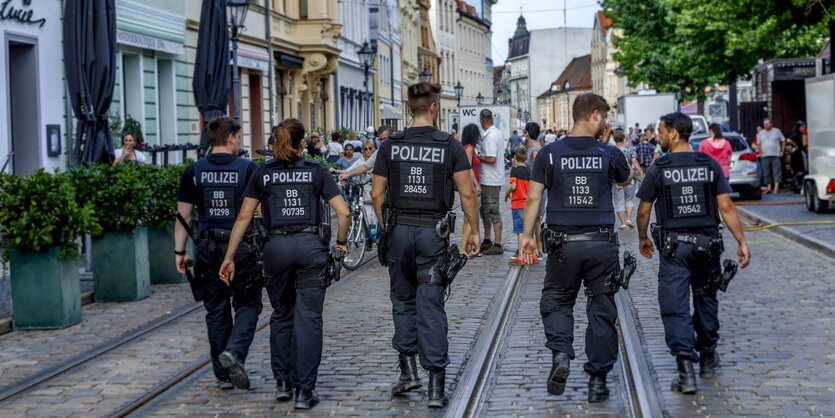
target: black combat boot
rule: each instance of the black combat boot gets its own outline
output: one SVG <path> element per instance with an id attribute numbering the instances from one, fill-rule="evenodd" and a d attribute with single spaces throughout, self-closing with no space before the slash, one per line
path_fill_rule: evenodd
<path id="1" fill-rule="evenodd" d="M 553 359 L 552 368 L 549 374 L 547 385 L 548 394 L 556 395 L 560 395 L 564 393 L 566 384 L 570 371 L 570 360 L 567 354 L 559 352 L 555 352 Z"/>
<path id="2" fill-rule="evenodd" d="M 445 370 L 442 369 L 438 371 L 430 371 L 428 389 L 428 395 L 429 399 L 428 404 L 428 408 L 441 408 L 447 405 L 448 399 L 445 393 Z"/>
<path id="3" fill-rule="evenodd" d="M 588 402 L 593 403 L 603 402 L 609 398 L 609 390 L 606 384 L 606 375 L 600 376 L 591 376 L 588 385 Z"/>
<path id="4" fill-rule="evenodd" d="M 707 353 L 706 352 L 700 353 L 700 376 L 704 378 L 710 378 L 714 377 L 715 373 L 715 369 L 720 365 L 719 355 L 715 351 Z"/>
<path id="5" fill-rule="evenodd" d="M 684 394 L 693 394 L 697 393 L 698 389 L 693 363 L 691 360 L 684 358 L 676 358 L 678 375 L 672 382 L 671 387 L 672 391 L 680 392 Z"/>
<path id="6" fill-rule="evenodd" d="M 306 410 L 310 409 L 319 403 L 320 399 L 317 390 L 301 390 L 297 389 L 295 397 L 294 409 Z"/>
<path id="7" fill-rule="evenodd" d="M 400 374 L 399 379 L 391 389 L 392 395 L 399 395 L 421 387 L 422 385 L 419 378 L 415 355 L 398 354 Z"/>
<path id="8" fill-rule="evenodd" d="M 244 366 L 235 356 L 235 355 L 228 351 L 224 351 L 219 355 L 218 359 L 222 366 L 228 370 L 231 383 L 237 388 L 246 390 L 250 389 L 250 381 Z"/>
<path id="9" fill-rule="evenodd" d="M 293 386 L 290 380 L 279 380 L 277 383 L 277 389 L 275 399 L 280 402 L 287 401 L 293 398 Z"/>

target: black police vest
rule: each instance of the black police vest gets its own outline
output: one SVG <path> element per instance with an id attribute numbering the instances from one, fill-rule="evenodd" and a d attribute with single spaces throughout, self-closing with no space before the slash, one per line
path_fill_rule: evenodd
<path id="1" fill-rule="evenodd" d="M 392 208 L 408 212 L 446 212 L 450 210 L 449 202 L 453 191 L 451 178 L 447 169 L 450 153 L 451 135 L 435 129 L 431 138 L 411 137 L 406 133 L 395 133 L 389 139 L 391 146 L 389 150 L 389 202 Z"/>
<path id="2" fill-rule="evenodd" d="M 201 232 L 210 229 L 232 229 L 243 201 L 243 196 L 247 181 L 247 170 L 251 162 L 236 156 L 232 161 L 224 165 L 214 165 L 207 159 L 201 159 L 193 164 L 194 172 L 194 181 L 198 192 L 199 226 Z"/>
<path id="3" fill-rule="evenodd" d="M 319 164 L 314 161 L 299 159 L 294 163 L 293 167 L 281 166 L 270 167 L 260 181 L 269 189 L 269 196 L 266 202 L 266 213 L 263 214 L 266 225 L 270 228 L 278 228 L 302 226 L 319 226 L 319 197 L 315 186 Z"/>
<path id="4" fill-rule="evenodd" d="M 718 225 L 716 201 L 712 186 L 716 174 L 712 169 L 710 157 L 706 154 L 693 152 L 674 158 L 668 155 L 660 158 L 655 162 L 659 172 L 661 188 L 661 194 L 656 205 L 656 215 L 660 224 L 668 229 L 675 230 L 706 227 L 714 227 Z"/>
<path id="5" fill-rule="evenodd" d="M 615 148 L 599 144 L 589 149 L 581 150 L 572 149 L 564 139 L 551 144 L 548 157 L 551 164 L 551 179 L 548 189 L 548 199 L 546 213 L 546 222 L 550 224 L 580 226 L 614 225 L 614 210 L 609 175 L 610 163 L 612 152 L 621 152 Z"/>

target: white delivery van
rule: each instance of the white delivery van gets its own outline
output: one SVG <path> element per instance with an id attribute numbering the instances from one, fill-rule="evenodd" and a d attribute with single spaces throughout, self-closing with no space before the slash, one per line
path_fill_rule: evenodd
<path id="1" fill-rule="evenodd" d="M 807 79 L 805 84 L 808 136 L 808 168 L 809 174 L 805 177 L 803 188 L 807 209 L 817 213 L 826 212 L 835 200 L 835 73 Z"/>

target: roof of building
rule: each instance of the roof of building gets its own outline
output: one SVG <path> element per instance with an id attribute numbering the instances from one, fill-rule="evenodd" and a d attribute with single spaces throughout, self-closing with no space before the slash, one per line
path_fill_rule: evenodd
<path id="1" fill-rule="evenodd" d="M 517 21 L 517 28 L 513 37 L 508 40 L 509 45 L 508 52 L 508 59 L 528 54 L 530 41 L 530 31 L 528 31 L 524 17 L 520 15 Z"/>
<path id="2" fill-rule="evenodd" d="M 607 35 L 608 30 L 612 24 L 612 20 L 606 17 L 603 10 L 600 10 L 597 12 L 596 19 L 599 23 L 598 27 L 604 37 Z"/>
<path id="3" fill-rule="evenodd" d="M 591 54 L 586 55 L 574 58 L 556 80 L 552 83 L 550 88 L 539 96 L 540 98 L 574 90 L 589 90 L 592 88 L 591 63 Z"/>

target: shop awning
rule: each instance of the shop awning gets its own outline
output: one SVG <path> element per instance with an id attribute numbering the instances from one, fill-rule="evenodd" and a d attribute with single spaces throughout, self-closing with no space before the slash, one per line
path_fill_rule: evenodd
<path id="1" fill-rule="evenodd" d="M 395 107 L 391 105 L 386 103 L 381 103 L 381 119 L 386 120 L 398 120 L 402 119 L 402 113 L 395 108 Z"/>

